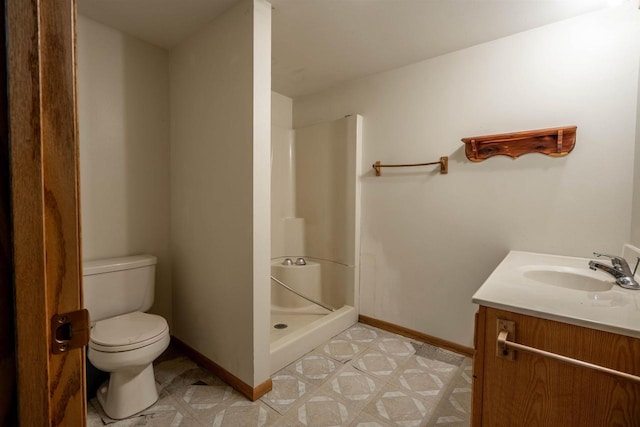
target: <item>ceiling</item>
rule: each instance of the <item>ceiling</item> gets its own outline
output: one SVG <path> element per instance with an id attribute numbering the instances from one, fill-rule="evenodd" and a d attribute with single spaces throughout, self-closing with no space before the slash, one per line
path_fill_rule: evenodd
<path id="1" fill-rule="evenodd" d="M 613 0 L 272 0 L 272 86 L 275 91 L 294 98 L 330 87 L 345 81 L 388 70 L 412 63 L 606 7 Z M 170 49 L 202 27 L 238 0 L 78 0 L 78 13 L 166 49 Z"/>

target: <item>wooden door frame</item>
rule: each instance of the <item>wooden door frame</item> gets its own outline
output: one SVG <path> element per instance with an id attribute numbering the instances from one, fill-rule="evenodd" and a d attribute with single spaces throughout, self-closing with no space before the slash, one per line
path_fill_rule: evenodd
<path id="1" fill-rule="evenodd" d="M 56 355 L 52 354 L 50 319 L 56 314 L 82 309 L 78 154 L 76 97 L 75 0 L 5 0 L 8 62 L 9 117 L 15 299 L 18 417 L 21 426 L 80 426 L 86 423 L 85 358 L 84 347 Z"/>
<path id="2" fill-rule="evenodd" d="M 4 326 L 0 333 L 0 426 L 17 424 L 16 413 L 16 383 L 15 338 L 13 290 L 13 271 L 11 229 L 10 179 L 7 90 L 6 85 L 0 85 L 0 323 Z M 0 81 L 6 82 L 7 54 L 6 49 L 0 49 Z M 5 5 L 2 1 L 0 13 L 0 20 L 3 29 L 5 25 Z M 0 46 L 6 46 L 5 31 L 0 32 Z"/>

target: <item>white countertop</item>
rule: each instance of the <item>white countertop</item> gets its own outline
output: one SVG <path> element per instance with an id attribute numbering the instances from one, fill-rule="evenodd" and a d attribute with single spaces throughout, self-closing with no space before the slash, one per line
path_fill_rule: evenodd
<path id="1" fill-rule="evenodd" d="M 471 299 L 476 304 L 514 312 L 620 334 L 640 338 L 640 291 L 624 289 L 617 285 L 614 278 L 605 272 L 590 270 L 588 266 L 590 259 L 515 251 L 511 251 L 498 266 Z M 599 259 L 602 263 L 609 264 L 607 259 Z"/>

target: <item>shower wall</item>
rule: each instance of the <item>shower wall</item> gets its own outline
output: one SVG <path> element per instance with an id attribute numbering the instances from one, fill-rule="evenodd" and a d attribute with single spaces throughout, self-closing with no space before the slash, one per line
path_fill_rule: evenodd
<path id="1" fill-rule="evenodd" d="M 296 213 L 306 221 L 307 255 L 348 265 L 355 265 L 355 242 L 352 237 L 355 231 L 354 215 L 355 207 L 355 187 L 353 181 L 355 173 L 355 146 L 350 144 L 349 125 L 349 117 L 298 129 L 295 134 L 296 166 L 295 174 L 296 184 Z"/>
<path id="2" fill-rule="evenodd" d="M 295 199 L 294 132 L 291 127 L 292 119 L 292 99 L 272 91 L 271 163 L 271 257 L 276 258 L 284 256 L 299 256 L 304 255 L 303 233 L 298 229 L 302 226 L 303 220 L 295 217 L 296 212 Z"/>
<path id="3" fill-rule="evenodd" d="M 334 306 L 354 305 L 357 277 L 359 230 L 359 194 L 358 190 L 360 139 L 361 116 L 351 116 L 290 131 L 284 122 L 276 124 L 275 117 L 287 109 L 286 97 L 275 94 L 273 99 L 272 148 L 272 258 L 305 256 L 322 265 L 322 301 Z"/>
<path id="4" fill-rule="evenodd" d="M 322 300 L 336 307 L 355 304 L 355 286 L 357 279 L 359 228 L 359 196 L 357 192 L 359 176 L 357 170 L 358 135 L 356 128 L 360 117 L 350 116 L 345 118 L 296 129 L 295 134 L 295 183 L 296 214 L 305 220 L 305 255 L 322 264 L 323 282 L 333 286 L 323 286 Z"/>

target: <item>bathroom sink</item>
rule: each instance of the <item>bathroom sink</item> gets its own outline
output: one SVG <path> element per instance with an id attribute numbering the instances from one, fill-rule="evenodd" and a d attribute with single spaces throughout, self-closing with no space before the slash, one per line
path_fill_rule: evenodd
<path id="1" fill-rule="evenodd" d="M 611 280 L 604 279 L 595 274 L 592 274 L 590 270 L 569 267 L 555 266 L 548 266 L 525 266 L 521 268 L 523 276 L 529 284 L 544 284 L 569 289 L 590 292 L 603 292 L 611 290 L 615 283 Z"/>
<path id="2" fill-rule="evenodd" d="M 573 257 L 517 251 L 511 251 L 496 268 L 474 295 L 472 301 L 477 304 L 498 309 L 576 325 L 640 338 L 640 292 L 623 288 L 617 285 L 613 277 L 601 271 L 594 271 L 589 268 L 590 258 Z"/>

